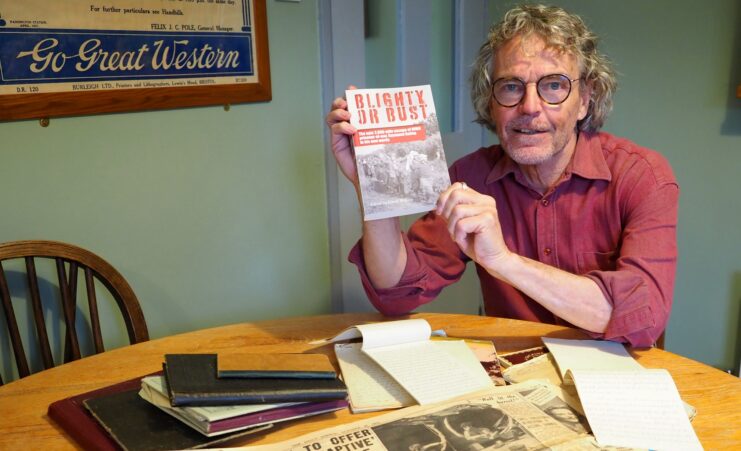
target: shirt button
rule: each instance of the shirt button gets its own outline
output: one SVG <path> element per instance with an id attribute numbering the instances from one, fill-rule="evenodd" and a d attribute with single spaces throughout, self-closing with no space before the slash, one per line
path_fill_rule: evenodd
<path id="1" fill-rule="evenodd" d="M 546 199 L 542 199 L 541 203 L 542 203 L 543 206 L 547 206 L 549 205 L 549 201 Z"/>
<path id="2" fill-rule="evenodd" d="M 552 252 L 552 249 L 548 247 L 543 250 L 545 256 L 550 256 Z"/>

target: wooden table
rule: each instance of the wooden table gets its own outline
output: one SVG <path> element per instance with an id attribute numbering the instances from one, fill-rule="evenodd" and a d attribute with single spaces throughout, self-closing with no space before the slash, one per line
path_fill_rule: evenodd
<path id="1" fill-rule="evenodd" d="M 233 350 L 270 353 L 311 351 L 325 353 L 334 359 L 331 346 L 310 345 L 311 341 L 332 336 L 348 326 L 385 319 L 377 314 L 344 314 L 285 319 L 225 326 L 172 336 L 110 351 L 57 367 L 2 386 L 0 392 L 0 450 L 41 449 L 45 450 L 74 449 L 76 444 L 46 416 L 47 407 L 51 402 L 159 370 L 165 353 L 205 353 Z M 646 368 L 666 368 L 671 373 L 683 399 L 697 408 L 697 415 L 692 424 L 705 449 L 741 449 L 741 380 L 704 364 L 658 349 L 632 351 L 635 358 Z M 540 337 L 587 338 L 579 331 L 556 326 L 497 318 L 449 314 L 414 314 L 409 317 L 428 319 L 433 329 L 444 329 L 450 337 L 491 339 L 500 353 L 541 345 Z M 372 416 L 378 413 L 354 415 L 346 410 L 275 427 L 271 432 L 249 438 L 244 444 L 260 444 L 276 442 L 323 428 Z"/>

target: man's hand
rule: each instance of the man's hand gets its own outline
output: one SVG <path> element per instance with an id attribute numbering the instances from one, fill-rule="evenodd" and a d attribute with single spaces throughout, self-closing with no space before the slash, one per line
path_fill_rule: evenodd
<path id="1" fill-rule="evenodd" d="M 332 103 L 331 110 L 326 117 L 326 122 L 331 132 L 331 146 L 333 154 L 341 171 L 356 188 L 358 188 L 358 176 L 356 167 L 354 153 L 350 141 L 350 136 L 356 133 L 357 130 L 348 122 L 350 119 L 350 114 L 347 110 L 347 103 L 344 98 L 338 97 Z M 349 86 L 348 89 L 356 89 L 355 86 Z"/>
<path id="2" fill-rule="evenodd" d="M 504 241 L 494 198 L 479 193 L 471 189 L 464 183 L 456 182 L 443 192 L 439 196 L 435 212 L 446 220 L 449 233 L 453 239 L 467 256 L 491 272 L 496 272 L 497 265 L 511 255 Z"/>
<path id="3" fill-rule="evenodd" d="M 439 196 L 436 213 L 446 219 L 449 233 L 464 253 L 494 276 L 518 289 L 559 317 L 578 327 L 594 332 L 604 333 L 612 313 L 612 306 L 595 282 L 586 277 L 576 275 L 528 258 L 522 257 L 510 251 L 505 244 L 494 198 L 476 192 L 462 183 L 454 183 Z"/>

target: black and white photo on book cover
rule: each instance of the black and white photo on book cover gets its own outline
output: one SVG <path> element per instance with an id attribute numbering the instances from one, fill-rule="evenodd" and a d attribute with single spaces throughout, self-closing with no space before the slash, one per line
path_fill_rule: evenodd
<path id="1" fill-rule="evenodd" d="M 358 89 L 346 91 L 348 110 L 351 114 L 350 122 L 358 131 L 352 138 L 361 193 L 364 220 L 373 220 L 425 212 L 433 209 L 440 193 L 450 185 L 450 180 L 444 150 L 430 85 L 379 89 Z"/>

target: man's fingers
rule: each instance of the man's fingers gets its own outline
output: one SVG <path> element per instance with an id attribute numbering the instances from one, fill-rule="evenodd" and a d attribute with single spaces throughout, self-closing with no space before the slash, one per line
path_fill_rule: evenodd
<path id="1" fill-rule="evenodd" d="M 451 210 L 450 214 L 445 216 L 447 222 L 448 230 L 451 236 L 454 236 L 457 232 L 458 223 L 465 218 L 473 217 L 481 213 L 481 207 L 474 204 L 458 204 Z"/>
<path id="2" fill-rule="evenodd" d="M 331 108 L 332 110 L 337 109 L 346 109 L 347 107 L 347 102 L 345 98 L 340 96 L 341 97 L 338 97 L 333 100 Z"/>
<path id="3" fill-rule="evenodd" d="M 464 198 L 462 193 L 468 190 L 467 184 L 461 182 L 454 183 L 441 193 L 436 204 L 436 214 L 448 216 L 450 210 L 459 202 L 463 201 Z M 455 195 L 459 197 L 450 198 Z M 461 193 L 456 194 L 459 190 Z M 453 205 L 450 205 L 452 200 Z M 471 191 L 472 193 L 476 192 Z"/>
<path id="4" fill-rule="evenodd" d="M 442 215 L 447 218 L 451 216 L 455 208 L 461 205 L 469 204 L 473 204 L 476 198 L 476 194 L 474 191 L 457 188 L 452 190 L 449 194 L 442 209 Z"/>
<path id="5" fill-rule="evenodd" d="M 469 217 L 464 217 L 456 221 L 456 227 L 451 235 L 454 241 L 463 249 L 467 249 L 467 242 L 469 234 L 475 231 L 479 226 L 480 218 L 474 216 Z"/>
<path id="6" fill-rule="evenodd" d="M 347 122 L 337 122 L 330 125 L 331 132 L 335 135 L 351 135 L 356 133 L 356 129 L 352 125 Z"/>
<path id="7" fill-rule="evenodd" d="M 339 122 L 344 122 L 349 121 L 350 117 L 350 113 L 344 109 L 333 109 L 327 114 L 326 119 L 326 123 L 331 126 L 333 124 Z"/>

